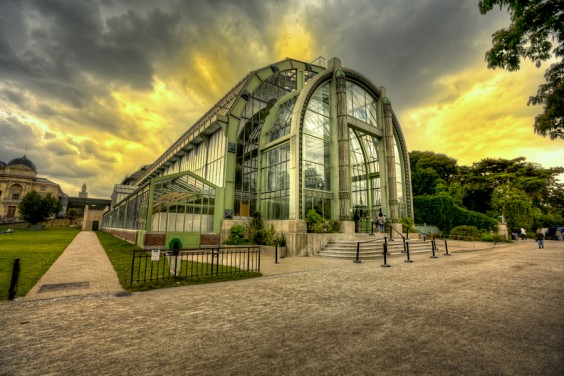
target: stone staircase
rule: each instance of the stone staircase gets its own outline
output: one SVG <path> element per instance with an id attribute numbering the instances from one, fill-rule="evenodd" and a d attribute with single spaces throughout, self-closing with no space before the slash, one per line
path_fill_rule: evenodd
<path id="1" fill-rule="evenodd" d="M 359 260 L 370 259 L 383 258 L 383 245 L 388 234 L 375 233 L 373 236 L 366 234 L 356 234 L 355 240 L 343 241 L 331 241 L 324 249 L 320 250 L 316 257 L 347 259 L 356 259 L 357 245 L 359 243 Z M 408 239 L 410 256 L 422 253 L 427 253 L 430 257 L 432 254 L 432 242 L 419 239 Z M 389 256 L 406 256 L 403 239 L 398 235 L 392 240 L 387 239 L 388 249 Z M 437 255 L 439 250 L 435 250 Z"/>

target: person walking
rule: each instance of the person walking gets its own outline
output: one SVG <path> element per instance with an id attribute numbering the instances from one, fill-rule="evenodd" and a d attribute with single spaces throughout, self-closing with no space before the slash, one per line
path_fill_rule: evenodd
<path id="1" fill-rule="evenodd" d="M 379 229 L 380 233 L 384 233 L 385 231 L 386 218 L 385 217 L 382 212 L 380 212 L 378 217 L 378 221 Z"/>
<path id="2" fill-rule="evenodd" d="M 520 230 L 521 239 L 524 240 L 526 239 L 526 233 L 525 229 L 521 227 Z"/>
<path id="3" fill-rule="evenodd" d="M 355 233 L 358 233 L 359 231 L 360 218 L 359 211 L 357 208 L 354 213 L 353 218 L 355 225 Z"/>
<path id="4" fill-rule="evenodd" d="M 544 233 L 541 231 L 543 230 L 539 228 L 536 232 L 535 238 L 537 241 L 539 249 L 544 248 Z"/>

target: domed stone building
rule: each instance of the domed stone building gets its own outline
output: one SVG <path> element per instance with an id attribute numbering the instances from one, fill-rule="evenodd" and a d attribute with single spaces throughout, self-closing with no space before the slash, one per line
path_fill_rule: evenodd
<path id="1" fill-rule="evenodd" d="M 60 214 L 64 215 L 66 208 L 64 204 L 67 197 L 58 184 L 47 179 L 37 176 L 37 169 L 34 163 L 25 155 L 24 156 L 13 159 L 7 163 L 0 161 L 0 222 L 10 222 L 16 220 L 18 216 L 18 206 L 22 198 L 29 192 L 33 190 L 37 191 L 40 195 L 44 196 L 50 193 L 59 199 L 63 204 L 63 208 Z"/>

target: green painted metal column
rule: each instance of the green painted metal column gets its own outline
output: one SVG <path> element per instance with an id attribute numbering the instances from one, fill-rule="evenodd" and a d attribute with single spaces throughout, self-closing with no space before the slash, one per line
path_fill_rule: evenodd
<path id="1" fill-rule="evenodd" d="M 339 219 L 342 221 L 350 221 L 350 192 L 351 186 L 350 177 L 349 142 L 348 121 L 347 116 L 346 81 L 344 72 L 340 68 L 340 63 L 336 68 L 335 72 L 337 101 L 336 105 L 337 109 L 338 154 L 339 168 Z"/>
<path id="2" fill-rule="evenodd" d="M 393 117 L 391 103 L 387 97 L 383 97 L 384 120 L 385 118 L 384 126 L 384 140 L 386 155 L 387 181 L 388 189 L 388 200 L 390 215 L 390 220 L 394 223 L 398 223 L 398 206 L 396 176 L 394 143 L 393 126 Z"/>

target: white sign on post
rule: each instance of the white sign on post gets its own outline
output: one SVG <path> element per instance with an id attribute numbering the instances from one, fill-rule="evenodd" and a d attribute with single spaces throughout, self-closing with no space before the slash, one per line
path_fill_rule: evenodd
<path id="1" fill-rule="evenodd" d="M 151 261 L 159 261 L 160 257 L 160 250 L 152 250 Z"/>

